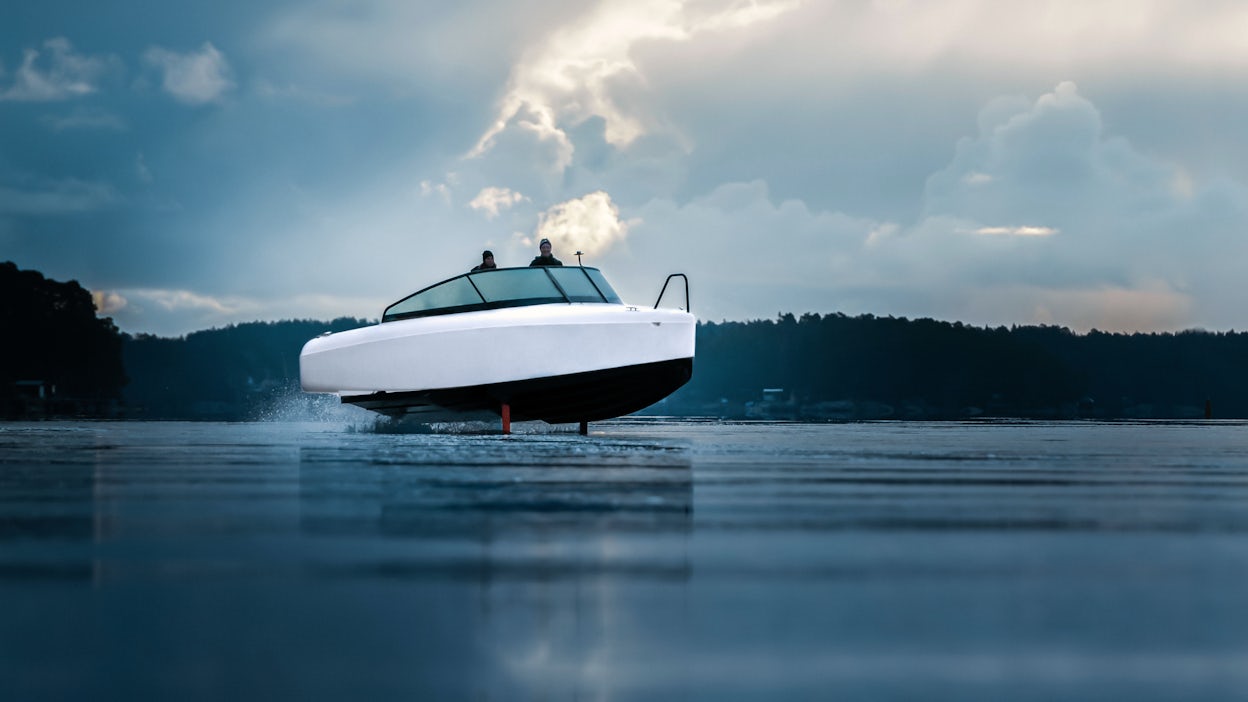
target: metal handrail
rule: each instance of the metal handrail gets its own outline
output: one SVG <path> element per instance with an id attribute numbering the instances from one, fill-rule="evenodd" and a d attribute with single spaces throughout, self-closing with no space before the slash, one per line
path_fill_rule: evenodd
<path id="1" fill-rule="evenodd" d="M 686 312 L 691 312 L 689 293 L 689 285 L 687 276 L 682 273 L 675 273 L 669 275 L 665 281 L 658 298 L 653 308 L 657 309 L 665 293 L 666 289 L 672 278 L 679 277 L 684 280 L 686 302 L 684 308 Z"/>

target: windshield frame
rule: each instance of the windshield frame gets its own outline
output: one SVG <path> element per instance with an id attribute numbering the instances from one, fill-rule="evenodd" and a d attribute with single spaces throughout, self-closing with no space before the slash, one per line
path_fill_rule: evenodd
<path id="1" fill-rule="evenodd" d="M 467 272 L 438 282 L 406 296 L 386 307 L 382 316 L 382 323 L 424 317 L 463 313 L 467 312 L 549 304 L 623 304 L 617 294 L 611 289 L 599 269 L 585 266 L 540 267 L 511 267 Z M 474 278 L 499 273 L 506 271 L 532 271 L 528 275 L 545 275 L 559 296 L 519 298 L 509 298 L 487 301 L 479 286 L 474 282 Z M 466 279 L 476 293 L 479 301 L 450 306 L 401 312 L 391 312 L 397 307 L 433 289 L 460 279 Z M 559 282 L 558 276 L 552 274 L 551 270 L 581 270 L 599 296 L 599 300 L 590 300 L 583 294 L 571 296 Z M 600 284 L 608 285 L 608 290 L 605 294 Z M 592 271 L 598 275 L 591 275 L 588 271 Z"/>

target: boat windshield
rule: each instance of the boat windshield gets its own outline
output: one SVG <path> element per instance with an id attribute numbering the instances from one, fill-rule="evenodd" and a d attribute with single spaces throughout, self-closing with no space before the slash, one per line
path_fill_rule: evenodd
<path id="1" fill-rule="evenodd" d="M 384 311 L 382 322 L 411 318 L 499 308 L 542 304 L 579 302 L 620 304 L 621 300 L 597 268 L 569 267 L 542 267 L 508 268 L 472 272 L 449 279 L 419 291 L 391 305 Z"/>

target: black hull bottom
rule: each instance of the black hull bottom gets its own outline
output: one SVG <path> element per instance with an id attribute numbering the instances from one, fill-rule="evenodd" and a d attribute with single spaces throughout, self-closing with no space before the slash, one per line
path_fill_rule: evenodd
<path id="1" fill-rule="evenodd" d="M 342 401 L 394 417 L 410 417 L 417 420 L 446 421 L 484 415 L 500 416 L 503 403 L 509 404 L 511 421 L 541 420 L 551 423 L 591 422 L 621 416 L 643 409 L 668 396 L 691 379 L 693 358 L 688 358 L 574 374 L 478 386 L 407 392 L 383 392 L 362 396 L 344 397 Z"/>

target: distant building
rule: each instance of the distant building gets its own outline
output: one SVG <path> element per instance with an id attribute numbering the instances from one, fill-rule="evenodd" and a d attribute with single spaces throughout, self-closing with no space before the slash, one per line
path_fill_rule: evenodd
<path id="1" fill-rule="evenodd" d="M 56 394 L 56 385 L 48 381 L 31 379 L 14 381 L 8 388 L 0 389 L 0 417 L 9 419 L 42 418 L 48 414 Z"/>
<path id="2" fill-rule="evenodd" d="M 41 380 L 18 380 L 13 383 L 15 396 L 21 398 L 26 399 L 47 400 L 56 394 L 56 386 L 49 382 Z"/>
<path id="3" fill-rule="evenodd" d="M 761 400 L 756 402 L 747 402 L 745 408 L 746 418 L 771 420 L 780 419 L 796 419 L 797 415 L 796 401 L 791 397 L 785 400 L 785 390 L 781 388 L 763 388 L 761 396 Z"/>

